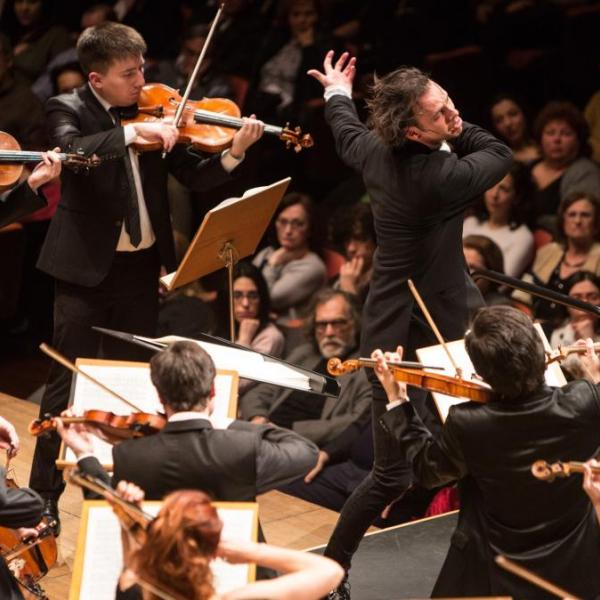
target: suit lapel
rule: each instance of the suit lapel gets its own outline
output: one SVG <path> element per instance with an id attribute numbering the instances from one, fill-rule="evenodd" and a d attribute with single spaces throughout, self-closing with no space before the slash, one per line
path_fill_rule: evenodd
<path id="1" fill-rule="evenodd" d="M 87 84 L 81 88 L 81 94 L 80 96 L 90 111 L 101 126 L 102 130 L 108 130 L 115 127 L 113 120 L 107 111 L 103 108 L 89 88 Z"/>

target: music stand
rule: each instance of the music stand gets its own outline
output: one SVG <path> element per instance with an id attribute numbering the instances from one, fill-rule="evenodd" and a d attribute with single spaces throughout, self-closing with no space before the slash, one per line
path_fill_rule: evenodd
<path id="1" fill-rule="evenodd" d="M 239 260 L 254 253 L 271 220 L 276 209 L 291 181 L 289 177 L 268 186 L 250 189 L 240 198 L 233 198 L 226 200 L 207 212 L 183 259 L 175 272 L 162 277 L 160 281 L 170 291 L 196 280 L 225 266 L 228 271 L 230 330 L 231 341 L 234 341 L 233 286 L 233 267 Z"/>

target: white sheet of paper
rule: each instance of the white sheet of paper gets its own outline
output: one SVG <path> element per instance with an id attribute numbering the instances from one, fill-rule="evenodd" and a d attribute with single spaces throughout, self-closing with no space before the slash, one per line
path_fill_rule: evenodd
<path id="1" fill-rule="evenodd" d="M 86 364 L 86 359 L 78 359 L 77 364 L 79 368 L 140 408 L 143 412 L 156 413 L 163 410 L 156 391 L 151 381 L 148 364 L 137 363 L 125 364 Z M 75 375 L 73 379 L 74 390 L 71 408 L 78 415 L 89 409 L 97 409 L 121 415 L 130 414 L 134 410 L 83 376 Z M 217 373 L 215 380 L 215 400 L 213 416 L 216 422 L 227 422 L 231 391 L 235 378 L 230 374 Z M 112 465 L 112 445 L 93 435 L 93 446 L 94 454 L 103 465 Z M 77 460 L 73 452 L 68 448 L 63 459 L 68 463 L 76 464 Z"/>
<path id="2" fill-rule="evenodd" d="M 434 345 L 416 350 L 417 357 L 421 363 L 444 367 L 444 374 L 454 376 L 454 369 L 442 345 Z M 475 371 L 470 359 L 466 351 L 463 338 L 446 344 L 455 362 L 463 371 L 463 378 L 470 380 L 472 375 Z M 469 401 L 466 399 L 458 398 L 434 392 L 432 394 L 442 421 L 446 420 L 451 406 Z M 558 363 L 553 363 L 545 370 L 545 379 L 548 386 L 560 387 L 566 384 L 566 380 Z M 546 350 L 550 352 L 550 346 L 541 326 L 537 322 L 534 326 L 540 336 Z M 429 370 L 433 373 L 442 371 Z"/>
<path id="3" fill-rule="evenodd" d="M 116 587 L 122 568 L 122 552 L 120 526 L 117 518 L 107 503 L 88 507 L 88 521 L 84 545 L 84 557 L 79 595 L 79 600 L 114 600 Z M 222 538 L 254 541 L 254 531 L 255 511 L 244 508 L 236 508 L 235 503 L 231 503 L 231 507 L 217 507 L 217 511 L 223 523 Z M 242 586 L 249 582 L 250 566 L 246 564 L 234 565 L 217 558 L 211 565 L 214 577 L 214 585 L 217 592 L 222 593 Z M 144 503 L 144 510 L 154 516 L 160 508 L 161 502 Z"/>

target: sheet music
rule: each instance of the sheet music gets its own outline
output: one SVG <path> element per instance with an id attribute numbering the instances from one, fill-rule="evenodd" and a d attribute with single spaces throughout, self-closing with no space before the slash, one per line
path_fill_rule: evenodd
<path id="1" fill-rule="evenodd" d="M 222 201 L 216 206 L 207 212 L 215 212 L 224 207 L 229 206 L 249 197 L 257 194 L 269 188 L 273 187 L 279 184 L 273 184 L 269 186 L 260 186 L 246 190 L 241 197 L 233 197 L 226 199 Z"/>
<path id="2" fill-rule="evenodd" d="M 295 388 L 309 391 L 311 387 L 309 378 L 292 367 L 283 363 L 268 360 L 259 353 L 222 345 L 172 335 L 156 339 L 137 336 L 135 337 L 140 340 L 152 343 L 172 344 L 178 341 L 191 341 L 203 348 L 212 358 L 217 369 L 236 369 L 240 377 L 263 382 L 284 385 L 290 385 Z"/>
<path id="3" fill-rule="evenodd" d="M 150 379 L 149 365 L 145 363 L 132 363 L 105 361 L 107 364 L 86 364 L 86 359 L 77 359 L 77 365 L 80 370 L 90 375 L 126 399 L 132 402 L 144 412 L 155 414 L 163 410 L 157 393 Z M 132 413 L 133 409 L 83 376 L 74 375 L 71 409 L 78 415 L 87 410 L 94 409 L 125 415 Z M 231 374 L 216 373 L 215 382 L 215 399 L 213 415 L 216 423 L 226 423 L 229 415 L 232 386 L 235 386 L 235 413 L 237 406 L 237 383 Z M 92 436 L 92 441 L 94 454 L 103 465 L 112 465 L 112 444 L 102 440 L 96 436 Z M 77 460 L 71 449 L 65 449 L 64 460 L 70 464 L 76 464 Z M 94 363 L 104 362 L 94 359 Z"/>
<path id="4" fill-rule="evenodd" d="M 78 542 L 77 555 L 84 551 L 81 575 L 81 583 L 78 591 L 71 589 L 70 600 L 114 600 L 116 587 L 122 568 L 122 552 L 120 526 L 117 518 L 110 507 L 104 501 L 94 501 L 88 506 L 87 527 L 82 549 Z M 217 511 L 223 523 L 222 537 L 229 539 L 255 541 L 257 510 L 253 502 L 242 508 L 236 508 L 236 503 L 225 503 L 231 506 L 217 506 Z M 211 565 L 214 577 L 214 587 L 219 594 L 243 586 L 251 580 L 251 566 L 246 564 L 236 565 L 217 559 Z M 145 502 L 142 509 L 155 516 L 161 507 L 161 502 Z"/>
<path id="5" fill-rule="evenodd" d="M 426 364 L 437 365 L 444 367 L 444 373 L 451 376 L 455 375 L 454 369 L 442 345 L 435 345 L 415 350 L 419 361 Z M 446 344 L 457 366 L 462 369 L 463 379 L 471 380 L 475 370 L 465 348 L 464 340 L 460 339 Z M 431 392 L 442 421 L 446 420 L 451 406 L 469 401 L 466 399 L 453 397 L 436 392 Z M 550 386 L 561 387 L 567 383 L 562 371 L 557 363 L 552 363 L 546 368 L 545 375 L 546 383 Z M 550 351 L 550 345 L 539 323 L 535 323 L 534 326 L 543 343 L 546 350 Z M 479 383 L 487 385 L 478 379 L 474 379 Z M 433 373 L 441 371 L 428 370 Z"/>

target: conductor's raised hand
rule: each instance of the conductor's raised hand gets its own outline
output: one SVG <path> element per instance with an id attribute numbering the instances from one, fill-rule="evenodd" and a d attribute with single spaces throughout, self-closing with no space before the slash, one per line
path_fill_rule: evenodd
<path id="1" fill-rule="evenodd" d="M 351 93 L 354 78 L 356 71 L 356 58 L 351 56 L 347 51 L 342 54 L 333 66 L 334 51 L 330 50 L 325 57 L 323 65 L 323 72 L 313 69 L 309 70 L 308 74 L 316 79 L 325 87 L 336 85 L 345 88 Z"/>
<path id="2" fill-rule="evenodd" d="M 384 354 L 380 349 L 376 349 L 371 356 L 377 363 L 374 369 L 376 374 L 384 389 L 388 398 L 388 402 L 392 402 L 399 401 L 403 402 L 408 400 L 406 388 L 406 384 L 397 381 L 394 376 L 387 363 L 390 362 L 399 362 L 402 360 L 403 350 L 402 346 L 398 346 L 396 353 L 385 352 Z"/>

